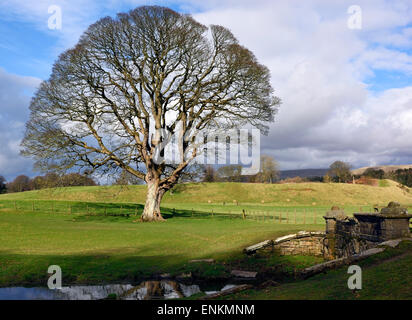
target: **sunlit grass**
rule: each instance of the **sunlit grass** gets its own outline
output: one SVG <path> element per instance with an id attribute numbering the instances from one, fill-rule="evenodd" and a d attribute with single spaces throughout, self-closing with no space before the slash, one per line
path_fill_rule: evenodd
<path id="1" fill-rule="evenodd" d="M 180 272 L 186 268 L 189 260 L 193 259 L 212 258 L 221 262 L 240 258 L 244 247 L 267 238 L 273 238 L 304 229 L 309 230 L 317 230 L 322 227 L 315 225 L 288 225 L 223 217 L 207 218 L 185 217 L 169 219 L 162 223 L 137 223 L 134 216 L 103 216 L 82 214 L 52 213 L 7 210 L 3 209 L 0 212 L 0 286 L 16 284 L 46 284 L 47 276 L 46 272 L 49 265 L 56 264 L 62 267 L 64 281 L 72 283 L 92 283 L 113 282 L 126 280 L 131 281 L 165 272 Z"/>

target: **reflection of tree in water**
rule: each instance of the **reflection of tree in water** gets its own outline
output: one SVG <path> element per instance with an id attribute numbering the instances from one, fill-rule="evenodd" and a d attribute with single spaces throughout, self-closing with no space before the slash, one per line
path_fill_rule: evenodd
<path id="1" fill-rule="evenodd" d="M 131 300 L 171 299 L 175 299 L 184 297 L 188 297 L 201 292 L 199 285 L 186 285 L 170 280 L 163 280 L 159 281 L 145 281 L 136 287 L 129 284 L 118 284 L 94 286 L 76 286 L 64 287 L 58 290 L 53 290 L 43 287 L 24 288 L 20 287 L 0 288 L 0 300 L 10 298 L 21 300 L 35 300 L 39 299 L 56 300 L 95 300 L 106 299 L 110 294 L 115 294 L 118 299 Z M 223 288 L 226 289 L 228 285 Z"/>
<path id="2" fill-rule="evenodd" d="M 124 299 L 143 300 L 166 299 L 181 298 L 187 296 L 200 292 L 200 289 L 198 285 L 186 286 L 178 283 L 175 281 L 166 280 L 162 281 L 148 281 L 142 282 L 139 286 L 129 289 L 119 298 Z"/>
<path id="3" fill-rule="evenodd" d="M 200 292 L 199 285 L 184 285 L 175 281 L 167 280 L 161 281 L 146 281 L 137 286 L 133 286 L 129 284 L 118 284 L 94 286 L 76 286 L 64 287 L 58 290 L 52 290 L 43 287 L 25 288 L 16 287 L 6 288 L 0 288 L 0 299 L 6 299 L 13 296 L 13 299 L 26 300 L 48 299 L 55 300 L 95 300 L 106 299 L 110 294 L 115 294 L 118 299 L 135 300 L 166 299 L 173 299 L 187 297 Z"/>

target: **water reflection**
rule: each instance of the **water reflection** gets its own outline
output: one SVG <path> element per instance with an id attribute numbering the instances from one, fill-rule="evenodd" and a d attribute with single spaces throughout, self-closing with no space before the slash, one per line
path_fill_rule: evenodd
<path id="1" fill-rule="evenodd" d="M 72 286 L 64 287 L 60 290 L 50 290 L 46 288 L 39 287 L 29 288 L 20 287 L 0 288 L 0 300 L 93 300 L 104 299 L 111 295 L 115 294 L 118 299 L 127 300 L 171 299 L 188 297 L 201 292 L 199 285 L 186 285 L 175 281 L 165 280 L 160 281 L 146 281 L 137 286 L 133 286 L 129 284 L 119 284 L 95 286 Z"/>

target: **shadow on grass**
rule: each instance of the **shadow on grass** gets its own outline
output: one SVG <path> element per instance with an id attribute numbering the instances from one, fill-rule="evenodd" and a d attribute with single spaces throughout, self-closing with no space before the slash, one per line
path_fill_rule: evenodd
<path id="1" fill-rule="evenodd" d="M 182 254 L 148 255 L 139 255 L 132 253 L 114 254 L 108 251 L 85 254 L 59 255 L 55 254 L 45 255 L 17 254 L 4 251 L 0 251 L 0 287 L 21 286 L 47 286 L 48 276 L 47 271 L 49 266 L 54 265 L 61 266 L 63 286 L 76 285 L 130 284 L 135 285 L 143 281 L 160 279 L 161 274 L 168 273 L 172 277 L 190 273 L 192 277 L 181 280 L 190 283 L 201 283 L 205 286 L 226 282 L 230 277 L 230 271 L 236 269 L 258 271 L 257 281 L 261 282 L 270 279 L 281 282 L 288 282 L 293 281 L 296 270 L 318 263 L 319 258 L 304 256 L 280 256 L 276 254 L 256 255 L 252 257 L 232 257 L 224 262 L 212 263 L 202 262 L 188 263 L 193 258 Z M 151 246 L 146 246 L 144 250 L 151 251 Z"/>
<path id="2" fill-rule="evenodd" d="M 103 220 L 101 216 L 116 217 L 135 218 L 140 218 L 145 205 L 132 203 L 118 203 L 96 202 L 57 201 L 41 200 L 31 201 L 33 200 L 3 200 L 0 202 L 1 208 L 22 211 L 35 212 L 50 213 L 79 214 L 91 216 L 99 216 L 99 220 Z M 242 216 L 238 214 L 233 214 L 222 212 L 214 212 L 213 209 L 205 211 L 189 209 L 178 209 L 167 207 L 161 207 L 162 214 L 165 219 L 175 218 L 186 218 L 190 217 L 203 218 L 212 218 L 216 217 L 221 218 L 242 218 Z"/>
<path id="3" fill-rule="evenodd" d="M 104 221 L 106 216 L 108 221 L 119 221 L 123 218 L 134 220 L 140 219 L 144 206 L 140 204 L 126 204 L 119 207 L 119 204 L 91 203 L 85 215 L 77 217 L 76 220 L 88 221 L 95 220 Z M 162 215 L 165 219 L 178 218 L 203 218 L 208 219 L 213 218 L 236 219 L 242 219 L 242 216 L 238 214 L 233 214 L 221 212 L 204 211 L 189 209 L 179 209 L 167 207 L 162 207 L 161 210 Z M 91 219 L 89 218 L 85 219 L 85 217 L 94 217 Z M 261 215 L 259 218 L 264 219 Z M 113 217 L 119 218 L 114 220 Z"/>
<path id="4" fill-rule="evenodd" d="M 98 220 L 102 221 L 106 220 L 101 216 L 116 217 L 122 217 L 135 220 L 140 218 L 145 205 L 134 203 L 120 203 L 98 202 L 48 200 L 0 200 L 0 209 L 7 209 L 25 212 L 43 213 L 52 214 L 56 213 L 65 214 L 99 216 Z M 271 214 L 267 211 L 243 210 L 239 212 L 228 212 L 215 207 L 200 209 L 179 209 L 173 208 L 169 205 L 168 207 L 162 207 L 162 214 L 165 219 L 176 218 L 213 218 L 236 219 L 242 219 L 271 222 L 276 223 L 290 223 L 295 224 L 296 217 L 291 213 L 283 212 L 277 212 L 277 214 Z M 304 224 L 312 222 L 313 217 L 308 215 L 304 220 Z M 108 221 L 113 221 L 113 219 L 108 219 Z M 302 220 L 301 216 L 298 220 Z"/>
<path id="5" fill-rule="evenodd" d="M 182 267 L 187 260 L 185 256 L 173 255 L 149 256 L 144 257 L 133 255 L 115 255 L 103 253 L 76 255 L 31 255 L 8 253 L 4 251 L 0 253 L 0 287 L 15 286 L 47 286 L 48 275 L 47 270 L 50 265 L 57 265 L 61 267 L 62 271 L 62 279 L 63 285 L 82 284 L 94 284 L 125 283 L 136 284 L 144 280 L 150 279 L 164 272 L 179 272 Z"/>

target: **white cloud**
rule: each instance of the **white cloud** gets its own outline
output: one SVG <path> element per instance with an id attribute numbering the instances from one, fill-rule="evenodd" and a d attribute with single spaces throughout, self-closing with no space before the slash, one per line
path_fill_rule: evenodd
<path id="1" fill-rule="evenodd" d="M 28 108 L 31 96 L 36 87 L 40 84 L 40 79 L 29 77 L 23 77 L 8 73 L 0 69 L 0 158 L 0 175 L 6 176 L 6 179 L 10 179 L 19 174 L 31 174 L 32 163 L 30 160 L 23 158 L 19 155 L 20 150 L 19 145 L 24 133 L 24 124 L 30 114 Z"/>
<path id="2" fill-rule="evenodd" d="M 350 161 L 356 166 L 375 162 L 379 163 L 412 161 L 405 149 L 411 149 L 412 143 L 409 127 L 410 111 L 402 108 L 412 109 L 411 101 L 407 98 L 411 88 L 389 90 L 377 96 L 368 91 L 368 86 L 363 82 L 377 69 L 402 72 L 408 75 L 412 69 L 412 55 L 385 46 L 397 42 L 405 47 L 410 30 L 406 25 L 412 21 L 411 4 L 406 1 L 394 3 L 387 1 L 358 1 L 363 13 L 363 30 L 357 31 L 348 29 L 346 8 L 351 4 L 347 1 L 329 2 L 316 1 L 306 2 L 301 7 L 294 1 L 282 2 L 268 2 L 253 7 L 216 9 L 194 16 L 205 24 L 219 24 L 229 27 L 242 44 L 255 52 L 260 61 L 269 67 L 272 73 L 272 82 L 277 94 L 284 102 L 268 137 L 263 140 L 263 152 L 273 154 L 280 162 L 282 168 L 292 169 L 299 167 L 326 167 L 336 159 Z M 389 41 L 378 36 L 383 31 L 398 37 Z M 374 35 L 373 43 L 367 38 Z M 397 31 L 392 28 L 402 28 Z"/>
<path id="3" fill-rule="evenodd" d="M 382 47 L 378 47 L 378 48 L 367 50 L 361 54 L 357 63 L 361 63 L 369 68 L 385 70 L 402 72 L 412 76 L 412 55 L 406 54 L 408 53 Z"/>
<path id="4" fill-rule="evenodd" d="M 412 44 L 412 3 L 407 0 L 360 0 L 355 3 L 363 9 L 362 30 L 351 30 L 347 28 L 347 8 L 354 3 L 346 0 L 332 1 L 321 0 L 303 1 L 299 0 L 285 1 L 252 1 L 240 0 L 220 1 L 216 0 L 206 1 L 179 1 L 180 8 L 189 12 L 197 12 L 194 17 L 205 24 L 219 24 L 230 28 L 241 43 L 253 51 L 261 62 L 271 69 L 273 87 L 284 102 L 268 137 L 263 139 L 263 153 L 270 153 L 277 157 L 284 169 L 304 167 L 326 167 L 336 159 L 350 161 L 356 166 L 375 163 L 412 163 L 412 130 L 410 125 L 412 118 L 412 87 L 389 89 L 378 94 L 371 92 L 365 81 L 377 70 L 402 73 L 406 76 L 412 76 L 412 57 L 410 51 Z M 167 5 L 167 1 L 141 1 L 137 0 L 100 2 L 96 1 L 32 1 L 17 0 L 0 4 L 0 17 L 28 20 L 45 32 L 55 34 L 59 39 L 59 52 L 73 45 L 88 25 L 109 12 L 124 11 L 125 6 L 133 7 L 143 4 L 154 4 Z M 23 117 L 17 116 L 29 104 L 23 88 L 36 86 L 38 79 L 15 77 L 0 71 L 0 84 L 8 82 L 17 89 L 6 86 L 1 101 L 8 101 L 8 109 L 2 109 L 0 121 L 4 121 L 5 114 L 16 115 L 15 121 L 22 121 Z M 63 10 L 63 26 L 61 31 L 51 31 L 47 29 L 47 7 L 52 4 L 61 5 Z M 17 99 L 11 99 L 6 95 L 14 95 Z M 0 173 L 3 168 L 0 158 Z M 14 133 L 21 129 L 14 128 Z"/>

